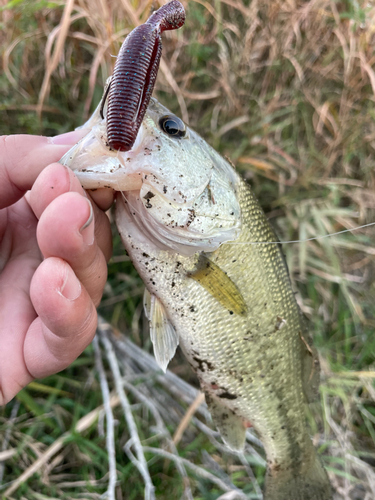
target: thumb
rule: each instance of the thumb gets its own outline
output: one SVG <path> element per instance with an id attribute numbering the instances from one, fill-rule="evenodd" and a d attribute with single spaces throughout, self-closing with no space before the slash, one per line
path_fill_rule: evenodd
<path id="1" fill-rule="evenodd" d="M 59 160 L 70 148 L 74 144 L 87 134 L 86 128 L 76 131 L 54 137 L 50 137 L 26 135 L 20 135 L 0 136 L 0 209 L 13 204 L 24 195 L 25 192 L 30 189 L 41 171 L 48 165 Z"/>

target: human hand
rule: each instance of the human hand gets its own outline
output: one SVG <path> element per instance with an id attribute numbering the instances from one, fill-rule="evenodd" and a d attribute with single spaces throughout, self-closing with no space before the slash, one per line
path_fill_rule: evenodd
<path id="1" fill-rule="evenodd" d="M 112 245 L 111 231 L 108 219 L 102 210 L 108 209 L 114 198 L 108 189 L 105 194 L 98 192 L 94 193 L 97 204 L 89 200 L 73 172 L 56 162 L 75 143 L 83 136 L 83 132 L 72 132 L 51 138 L 22 135 L 0 137 L 0 405 L 8 402 L 26 385 L 35 378 L 44 377 L 64 369 L 84 350 L 94 336 L 97 322 L 96 307 L 99 303 L 107 277 L 107 261 L 111 255 Z"/>

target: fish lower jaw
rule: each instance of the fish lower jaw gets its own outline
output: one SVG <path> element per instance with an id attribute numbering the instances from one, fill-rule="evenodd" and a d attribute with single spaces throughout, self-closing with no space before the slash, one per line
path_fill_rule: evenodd
<path id="1" fill-rule="evenodd" d="M 84 189 L 92 189 L 107 188 L 122 192 L 123 191 L 139 191 L 142 185 L 142 179 L 141 174 L 136 173 L 127 175 L 116 175 L 105 173 L 91 172 L 88 168 L 85 172 L 79 171 L 74 171 Z"/>

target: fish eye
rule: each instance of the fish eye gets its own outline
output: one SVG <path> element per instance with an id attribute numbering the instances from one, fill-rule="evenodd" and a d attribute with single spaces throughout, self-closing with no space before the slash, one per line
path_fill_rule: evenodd
<path id="1" fill-rule="evenodd" d="M 180 138 L 185 136 L 186 132 L 185 124 L 179 117 L 172 115 L 167 115 L 160 118 L 159 123 L 160 128 L 167 134 L 171 136 Z"/>

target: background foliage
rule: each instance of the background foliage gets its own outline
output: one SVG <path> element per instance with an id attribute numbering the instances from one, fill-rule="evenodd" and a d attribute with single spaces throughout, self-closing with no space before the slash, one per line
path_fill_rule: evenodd
<path id="1" fill-rule="evenodd" d="M 375 221 L 375 105 L 375 5 L 372 1 L 334 0 L 194 0 L 185 3 L 188 17 L 184 29 L 163 34 L 163 59 L 154 95 L 185 120 L 222 154 L 228 155 L 253 188 L 282 241 L 305 240 L 283 245 L 298 303 L 308 317 L 321 358 L 323 378 L 320 404 L 312 408 L 311 426 L 339 499 L 369 499 L 375 497 L 375 414 L 374 363 L 375 341 L 374 229 L 370 227 L 313 241 L 307 239 L 356 227 Z M 115 57 L 125 36 L 163 2 L 144 0 L 68 0 L 64 2 L 0 0 L 0 49 L 3 70 L 0 76 L 0 134 L 23 133 L 52 135 L 68 131 L 84 122 L 98 103 L 105 80 L 112 72 Z M 101 404 L 101 395 L 91 346 L 67 371 L 31 385 L 0 412 L 0 447 L 16 450 L 0 467 L 0 484 L 10 484 L 65 431 L 73 428 L 78 419 Z M 97 498 L 105 490 L 108 467 L 101 426 L 92 426 L 83 434 L 74 433 L 59 454 L 14 493 L 14 498 Z M 109 265 L 109 279 L 99 312 L 146 350 L 151 349 L 141 303 L 143 285 L 122 250 L 115 234 L 115 254 Z M 116 489 L 117 498 L 143 499 L 143 487 L 132 463 L 124 456 L 115 463 L 124 479 Z M 159 499 L 180 498 L 182 490 L 171 469 L 157 461 L 150 468 Z M 195 463 L 202 463 L 202 452 L 214 453 L 207 438 L 191 431 L 179 444 L 179 453 Z M 226 457 L 213 455 L 213 460 L 225 467 L 235 485 L 258 498 L 239 466 Z M 194 476 L 194 498 L 217 499 L 219 491 Z M 196 381 L 180 354 L 170 368 L 194 385 Z M 119 456 L 128 431 L 120 419 L 117 428 Z M 258 464 L 252 468 L 261 485 L 265 468 Z"/>

